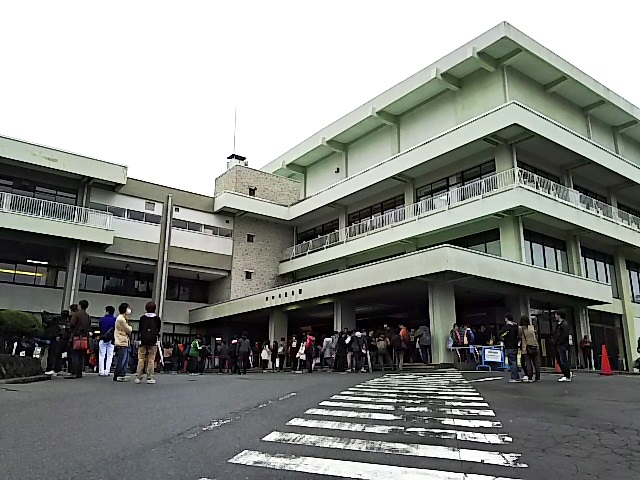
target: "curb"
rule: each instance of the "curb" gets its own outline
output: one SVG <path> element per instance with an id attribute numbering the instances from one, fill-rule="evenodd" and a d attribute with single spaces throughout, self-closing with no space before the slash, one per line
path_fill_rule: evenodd
<path id="1" fill-rule="evenodd" d="M 0 385 L 5 384 L 24 384 L 37 382 L 50 380 L 52 378 L 47 375 L 36 375 L 38 376 L 24 377 L 20 377 L 0 380 Z"/>

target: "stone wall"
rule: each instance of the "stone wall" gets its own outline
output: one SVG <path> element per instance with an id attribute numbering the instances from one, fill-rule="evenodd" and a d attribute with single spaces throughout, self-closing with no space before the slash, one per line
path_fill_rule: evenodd
<path id="1" fill-rule="evenodd" d="M 249 188 L 255 188 L 255 197 L 269 201 L 277 204 L 286 206 L 294 204 L 300 200 L 300 194 L 301 186 L 300 182 L 292 179 L 242 166 L 234 166 L 215 180 L 215 193 L 218 194 L 226 190 L 239 193 L 245 195 L 249 195 Z"/>
<path id="2" fill-rule="evenodd" d="M 237 298 L 256 293 L 288 283 L 291 279 L 278 275 L 278 269 L 283 250 L 294 244 L 294 235 L 292 227 L 254 218 L 240 216 L 235 219 L 233 235 L 234 247 L 231 274 L 230 299 Z M 254 234 L 253 242 L 247 242 L 247 234 Z M 245 271 L 252 271 L 252 279 L 246 279 Z"/>

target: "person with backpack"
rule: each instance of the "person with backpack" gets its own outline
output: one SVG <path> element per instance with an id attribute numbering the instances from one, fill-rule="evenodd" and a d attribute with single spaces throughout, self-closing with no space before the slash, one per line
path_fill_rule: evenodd
<path id="1" fill-rule="evenodd" d="M 138 362 L 136 376 L 134 383 L 139 384 L 142 380 L 145 370 L 147 375 L 147 384 L 156 384 L 154 377 L 155 369 L 155 362 L 157 351 L 157 344 L 161 327 L 161 321 L 160 317 L 156 315 L 156 304 L 152 301 L 148 301 L 145 306 L 145 314 L 140 317 L 139 325 L 140 339 L 140 345 L 138 351 Z"/>
<path id="2" fill-rule="evenodd" d="M 394 332 L 391 338 L 390 342 L 393 349 L 393 353 L 395 361 L 394 364 L 394 369 L 401 371 L 403 370 L 404 360 L 404 356 L 406 349 L 406 344 L 403 342 L 399 332 Z"/>
<path id="3" fill-rule="evenodd" d="M 107 306 L 105 309 L 105 314 L 99 321 L 100 334 L 99 349 L 99 376 L 110 376 L 113 359 L 114 349 L 113 339 L 114 341 L 116 318 L 114 314 L 116 309 L 112 306 Z"/>
<path id="4" fill-rule="evenodd" d="M 528 316 L 523 315 L 520 320 L 521 358 L 521 362 L 524 371 L 523 382 L 536 382 L 540 381 L 540 371 L 541 363 L 538 340 L 537 339 L 535 329 L 531 324 Z M 534 378 L 534 370 L 535 372 L 535 381 Z"/>
<path id="5" fill-rule="evenodd" d="M 416 336 L 419 336 L 419 345 L 421 353 L 423 363 L 427 364 L 431 363 L 432 354 L 431 353 L 431 334 L 430 330 L 428 326 L 421 326 L 416 332 Z"/>
<path id="6" fill-rule="evenodd" d="M 189 356 L 188 363 L 189 376 L 198 376 L 198 367 L 200 354 L 201 344 L 201 336 L 198 334 L 191 344 L 188 355 Z"/>
<path id="7" fill-rule="evenodd" d="M 389 339 L 383 334 L 379 334 L 376 344 L 377 350 L 377 361 L 380 365 L 384 373 L 386 364 L 390 365 L 389 366 L 390 370 L 393 370 L 393 363 L 390 355 L 388 351 Z"/>
<path id="8" fill-rule="evenodd" d="M 219 364 L 218 375 L 223 375 L 223 369 L 228 372 L 230 371 L 228 365 L 229 351 L 229 347 L 227 346 L 227 342 L 223 340 L 218 350 L 218 358 Z"/>
<path id="9" fill-rule="evenodd" d="M 519 383 L 520 381 L 517 359 L 519 332 L 518 327 L 514 321 L 513 317 L 510 313 L 506 313 L 504 318 L 505 320 L 505 326 L 499 331 L 499 337 L 502 341 L 504 345 L 506 358 L 508 358 L 510 370 L 510 378 L 509 383 Z"/>

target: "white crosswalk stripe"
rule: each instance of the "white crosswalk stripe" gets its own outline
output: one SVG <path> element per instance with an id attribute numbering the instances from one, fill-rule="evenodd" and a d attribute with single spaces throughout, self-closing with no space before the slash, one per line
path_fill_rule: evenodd
<path id="1" fill-rule="evenodd" d="M 504 427 L 489 404 L 458 371 L 422 373 L 392 373 L 351 387 L 320 402 L 317 407 L 306 410 L 302 416 L 293 418 L 286 423 L 286 428 L 271 432 L 262 438 L 266 451 L 245 450 L 229 460 L 229 463 L 292 472 L 368 480 L 386 476 L 401 480 L 517 480 L 513 475 L 527 466 L 521 459 L 521 453 L 507 451 L 513 439 L 499 430 Z M 380 455 L 392 457 L 406 457 L 429 459 L 428 468 L 419 468 L 395 466 L 400 460 L 386 462 L 380 459 Z"/>

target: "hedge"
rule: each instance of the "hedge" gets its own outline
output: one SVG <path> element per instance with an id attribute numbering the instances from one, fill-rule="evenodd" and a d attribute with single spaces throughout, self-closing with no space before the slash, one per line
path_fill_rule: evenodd
<path id="1" fill-rule="evenodd" d="M 8 379 L 22 377 L 31 377 L 43 374 L 40 359 L 16 356 L 5 354 L 0 354 L 0 379 Z"/>

